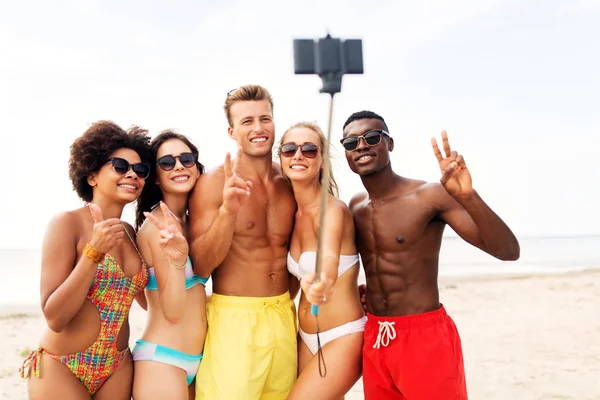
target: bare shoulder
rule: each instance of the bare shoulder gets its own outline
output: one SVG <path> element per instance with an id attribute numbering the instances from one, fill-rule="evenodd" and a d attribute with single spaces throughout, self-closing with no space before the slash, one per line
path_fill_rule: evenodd
<path id="1" fill-rule="evenodd" d="M 222 195 L 225 182 L 225 177 L 223 165 L 220 165 L 204 173 L 200 176 L 188 198 L 188 202 L 190 210 L 196 209 L 199 205 L 206 206 L 207 204 L 222 202 Z"/>
<path id="2" fill-rule="evenodd" d="M 272 165 L 272 179 L 274 184 L 278 190 L 286 191 L 288 193 L 293 196 L 292 188 L 290 183 L 283 173 L 281 166 L 277 163 L 273 162 Z"/>
<path id="3" fill-rule="evenodd" d="M 350 211 L 354 213 L 361 208 L 365 206 L 369 198 L 368 193 L 366 191 L 355 194 L 350 201 L 348 206 Z"/>
<path id="4" fill-rule="evenodd" d="M 338 198 L 332 198 L 332 199 L 328 204 L 328 212 L 333 211 L 339 213 L 344 216 L 352 216 L 352 214 L 348 206 L 344 201 Z"/>
<path id="5" fill-rule="evenodd" d="M 70 233 L 76 233 L 79 229 L 81 225 L 82 217 L 82 209 L 78 209 L 74 210 L 64 211 L 54 215 L 50 220 L 48 224 L 48 230 L 59 230 L 61 234 Z"/>
<path id="6" fill-rule="evenodd" d="M 121 222 L 121 223 L 134 240 L 136 238 L 136 234 L 134 229 L 128 222 L 122 221 Z"/>

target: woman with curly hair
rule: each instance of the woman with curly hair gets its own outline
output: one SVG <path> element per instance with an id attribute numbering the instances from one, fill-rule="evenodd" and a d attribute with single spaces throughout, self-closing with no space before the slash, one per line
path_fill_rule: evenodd
<path id="1" fill-rule="evenodd" d="M 134 399 L 194 399 L 194 381 L 202 355 L 207 327 L 205 286 L 207 279 L 194 274 L 188 252 L 188 197 L 203 170 L 203 165 L 198 162 L 198 148 L 185 136 L 167 129 L 151 141 L 151 149 L 156 161 L 156 166 L 138 201 L 136 226 L 139 230 L 137 240 L 140 250 L 149 267 L 150 277 L 146 289 L 146 297 L 148 301 L 148 318 L 145 330 L 132 351 L 135 367 L 133 390 Z"/>
<path id="2" fill-rule="evenodd" d="M 134 298 L 142 292 L 148 280 L 148 272 L 134 241 L 134 230 L 130 225 L 120 220 L 123 208 L 138 199 L 150 172 L 152 159 L 147 131 L 134 127 L 127 131 L 110 121 L 99 121 L 86 130 L 71 146 L 69 173 L 74 189 L 87 206 L 59 214 L 50 221 L 43 241 L 41 271 L 41 306 L 48 327 L 42 336 L 39 348 L 28 356 L 21 369 L 21 376 L 29 378 L 32 372 L 37 379 L 28 379 L 29 399 L 112 399 L 131 399 L 133 364 L 128 347 L 129 333 L 128 316 Z"/>

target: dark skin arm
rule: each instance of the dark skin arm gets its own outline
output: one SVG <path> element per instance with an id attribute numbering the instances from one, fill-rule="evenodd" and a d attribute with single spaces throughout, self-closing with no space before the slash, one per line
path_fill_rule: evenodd
<path id="1" fill-rule="evenodd" d="M 500 260 L 509 261 L 518 260 L 520 253 L 520 246 L 515 236 L 510 229 L 500 218 L 481 198 L 472 186 L 471 177 L 463 156 L 451 150 L 447 135 L 445 131 L 441 133 L 445 157 L 442 155 L 435 139 L 432 139 L 432 147 L 442 173 L 440 184 L 434 184 L 424 191 L 439 211 L 438 216 L 454 229 L 457 234 L 466 241 Z"/>

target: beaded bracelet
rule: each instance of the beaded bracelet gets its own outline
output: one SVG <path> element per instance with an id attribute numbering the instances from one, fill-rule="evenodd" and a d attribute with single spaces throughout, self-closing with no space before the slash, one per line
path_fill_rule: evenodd
<path id="1" fill-rule="evenodd" d="M 105 253 L 102 253 L 98 251 L 88 242 L 84 248 L 82 254 L 95 263 L 99 263 L 103 261 L 105 257 Z"/>

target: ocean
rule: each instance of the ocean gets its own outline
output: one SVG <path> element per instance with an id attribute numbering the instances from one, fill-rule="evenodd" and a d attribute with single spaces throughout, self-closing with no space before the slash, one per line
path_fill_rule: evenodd
<path id="1" fill-rule="evenodd" d="M 600 235 L 595 236 L 539 237 L 519 238 L 521 249 L 521 258 L 515 262 L 502 262 L 471 246 L 458 237 L 445 237 L 440 256 L 440 277 L 460 277 L 514 274 L 558 273 L 581 270 L 600 268 Z M 17 305 L 39 305 L 40 250 L 0 249 L 0 306 Z M 363 283 L 365 279 L 362 270 L 359 279 Z"/>

